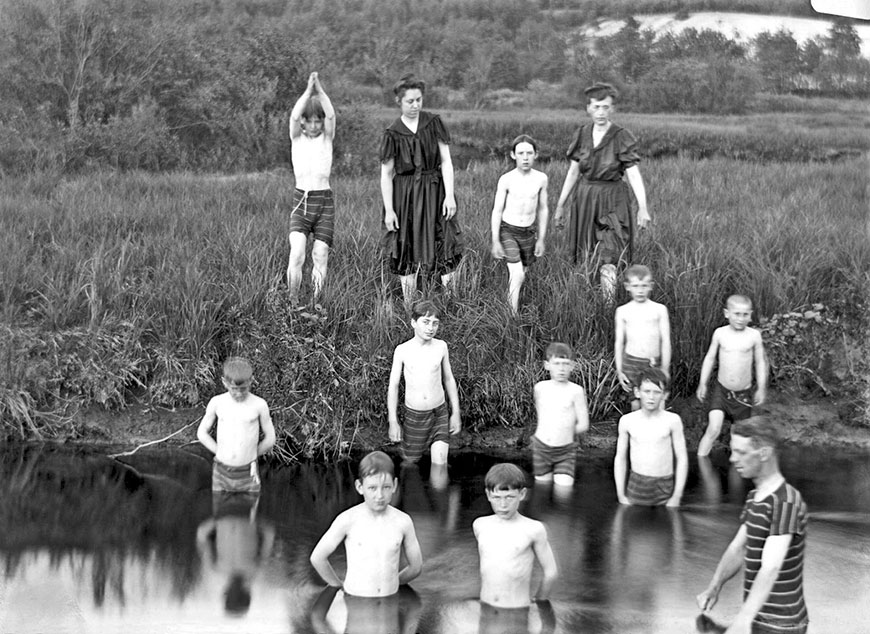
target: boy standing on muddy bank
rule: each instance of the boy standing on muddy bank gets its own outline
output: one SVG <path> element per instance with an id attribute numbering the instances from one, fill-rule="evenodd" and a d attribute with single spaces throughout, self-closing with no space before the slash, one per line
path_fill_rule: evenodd
<path id="1" fill-rule="evenodd" d="M 295 104 L 290 116 L 289 130 L 295 185 L 290 222 L 290 253 L 287 271 L 287 279 L 292 303 L 297 303 L 301 283 L 302 271 L 305 260 L 308 235 L 313 233 L 314 241 L 312 248 L 312 283 L 315 301 L 321 292 L 327 271 L 329 249 L 333 240 L 335 213 L 333 194 L 329 182 L 332 164 L 333 143 L 336 122 L 334 109 L 320 82 L 316 72 L 312 72 L 305 91 Z"/>
<path id="2" fill-rule="evenodd" d="M 422 569 L 422 556 L 411 517 L 391 505 L 392 496 L 397 486 L 392 459 L 383 452 L 375 451 L 365 456 L 360 463 L 355 486 L 359 494 L 363 496 L 363 502 L 339 514 L 311 552 L 310 562 L 328 585 L 342 588 L 347 595 L 358 597 L 387 597 L 397 593 L 400 585 L 408 583 L 419 575 Z M 344 580 L 340 579 L 328 559 L 343 542 L 346 550 L 347 568 Z M 401 554 L 408 564 L 399 570 Z"/>
<path id="3" fill-rule="evenodd" d="M 242 357 L 230 357 L 223 364 L 223 384 L 227 391 L 210 399 L 204 416 L 198 428 L 197 437 L 201 444 L 214 454 L 212 485 L 212 491 L 243 492 L 254 493 L 260 491 L 260 479 L 257 466 L 257 458 L 271 450 L 276 440 L 274 428 L 266 401 L 250 392 L 253 373 L 250 363 Z M 216 439 L 211 436 L 211 429 L 217 423 Z"/>
<path id="4" fill-rule="evenodd" d="M 665 306 L 653 301 L 649 297 L 653 287 L 652 273 L 647 266 L 634 264 L 627 269 L 624 276 L 624 285 L 631 298 L 629 302 L 617 308 L 615 314 L 615 334 L 614 357 L 617 377 L 623 389 L 630 394 L 639 386 L 639 375 L 645 369 L 651 367 L 660 368 L 666 377 L 670 377 L 671 347 L 671 339 L 668 310 Z M 640 405 L 636 395 L 632 402 L 632 409 L 636 411 Z"/>
<path id="5" fill-rule="evenodd" d="M 668 387 L 666 375 L 657 368 L 647 368 L 639 375 L 639 386 L 635 388 L 635 396 L 640 400 L 640 409 L 622 416 L 618 425 L 618 438 L 614 466 L 614 478 L 619 504 L 654 506 L 664 504 L 669 507 L 679 506 L 685 485 L 688 471 L 688 460 L 682 422 L 678 415 L 661 409 L 661 404 Z M 629 471 L 628 466 L 629 458 L 631 466 Z"/>
<path id="6" fill-rule="evenodd" d="M 509 276 L 508 298 L 514 315 L 518 313 L 519 294 L 528 268 L 536 258 L 543 255 L 549 212 L 547 198 L 548 176 L 532 167 L 537 156 L 537 144 L 530 136 L 523 134 L 513 140 L 510 155 L 516 164 L 516 168 L 501 176 L 498 182 L 491 220 L 492 255 L 496 260 L 506 259 Z M 537 223 L 537 236 L 535 229 Z"/>
<path id="7" fill-rule="evenodd" d="M 707 353 L 703 361 L 696 396 L 703 403 L 708 397 L 708 384 L 714 365 L 718 365 L 717 378 L 709 394 L 708 413 L 708 425 L 696 451 L 699 456 L 708 456 L 721 431 L 722 426 L 726 417 L 735 422 L 752 416 L 752 407 L 761 405 L 766 399 L 768 366 L 760 332 L 748 326 L 752 316 L 752 301 L 743 295 L 732 295 L 727 299 L 724 315 L 729 324 L 715 330 Z M 753 366 L 756 389 L 752 392 Z"/>
<path id="8" fill-rule="evenodd" d="M 577 445 L 576 436 L 589 430 L 589 416 L 585 389 L 569 380 L 575 364 L 571 349 L 566 343 L 554 342 L 547 347 L 544 366 L 550 375 L 550 379 L 538 382 L 534 387 L 534 399 L 537 416 L 537 426 L 531 441 L 534 475 L 535 479 L 541 481 L 554 481 L 556 485 L 568 486 L 573 485 Z"/>
<path id="9" fill-rule="evenodd" d="M 451 367 L 446 342 L 435 338 L 440 323 L 441 311 L 433 302 L 423 299 L 412 306 L 411 323 L 415 337 L 396 347 L 389 382 L 387 398 L 389 429 L 389 439 L 394 442 L 401 441 L 404 460 L 408 462 L 417 462 L 429 446 L 432 464 L 446 464 L 449 446 L 449 436 L 458 433 L 461 428 L 458 389 Z M 399 424 L 398 411 L 399 387 L 403 376 L 405 382 L 404 425 Z M 445 396 L 445 392 L 450 405 L 449 412 Z"/>

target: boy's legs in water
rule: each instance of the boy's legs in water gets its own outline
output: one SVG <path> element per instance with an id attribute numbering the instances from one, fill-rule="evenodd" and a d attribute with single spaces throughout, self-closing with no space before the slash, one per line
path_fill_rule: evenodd
<path id="1" fill-rule="evenodd" d="M 321 240 L 315 239 L 312 248 L 312 260 L 313 264 L 312 275 L 312 279 L 313 291 L 315 300 L 318 298 L 322 290 L 327 272 L 329 250 L 329 246 Z"/>
<path id="2" fill-rule="evenodd" d="M 715 442 L 720 435 L 722 426 L 724 422 L 724 410 L 711 410 L 708 414 L 708 425 L 704 434 L 699 443 L 697 454 L 699 456 L 707 456 L 711 451 Z"/>
<path id="3" fill-rule="evenodd" d="M 514 315 L 518 314 L 518 308 L 520 291 L 525 279 L 526 271 L 526 267 L 520 262 L 507 262 L 509 277 L 508 298 Z"/>
<path id="4" fill-rule="evenodd" d="M 298 300 L 298 297 L 301 284 L 302 271 L 304 264 L 306 252 L 307 236 L 303 232 L 294 231 L 289 234 L 290 252 L 287 271 L 287 281 L 290 293 L 291 302 L 295 304 Z"/>
<path id="5" fill-rule="evenodd" d="M 434 441 L 430 448 L 431 463 L 434 465 L 446 465 L 449 447 L 449 443 L 442 441 Z"/>

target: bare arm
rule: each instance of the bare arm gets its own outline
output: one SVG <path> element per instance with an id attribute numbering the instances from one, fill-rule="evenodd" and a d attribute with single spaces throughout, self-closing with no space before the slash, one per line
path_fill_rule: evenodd
<path id="1" fill-rule="evenodd" d="M 545 249 L 545 240 L 547 231 L 549 215 L 548 198 L 548 179 L 545 175 L 542 186 L 538 194 L 538 205 L 537 209 L 538 229 L 538 234 L 535 249 L 535 256 L 540 257 L 544 255 Z"/>
<path id="2" fill-rule="evenodd" d="M 773 587 L 786 556 L 792 537 L 791 533 L 782 535 L 773 535 L 766 538 L 761 557 L 761 566 L 750 591 L 746 597 L 734 622 L 726 632 L 750 632 L 752 621 L 766 601 Z"/>
<path id="3" fill-rule="evenodd" d="M 589 419 L 588 406 L 585 391 L 582 387 L 578 386 L 578 389 L 574 399 L 575 417 L 576 417 L 575 434 L 585 433 L 589 427 Z"/>
<path id="4" fill-rule="evenodd" d="M 458 388 L 452 370 L 450 363 L 448 350 L 445 343 L 444 354 L 442 360 L 442 381 L 451 407 L 450 422 L 449 426 L 451 434 L 457 434 L 461 429 L 461 419 L 459 401 Z"/>
<path id="5" fill-rule="evenodd" d="M 400 585 L 408 583 L 421 574 L 423 561 L 422 554 L 410 516 L 404 533 L 403 544 L 403 550 L 407 565 L 398 572 L 398 581 Z"/>
<path id="6" fill-rule="evenodd" d="M 314 86 L 318 93 L 320 102 L 324 112 L 324 132 L 330 140 L 334 139 L 336 123 L 336 119 L 334 107 L 324 90 L 320 82 L 318 73 L 311 73 L 314 77 Z"/>
<path id="7" fill-rule="evenodd" d="M 213 398 L 208 403 L 205 414 L 199 425 L 197 432 L 197 438 L 201 444 L 214 454 L 217 452 L 217 442 L 211 435 L 211 430 L 217 420 L 215 399 Z"/>
<path id="8" fill-rule="evenodd" d="M 401 344 L 394 352 L 393 362 L 389 379 L 387 399 L 389 430 L 389 439 L 394 442 L 398 442 L 402 440 L 402 430 L 399 424 L 397 415 L 398 405 L 399 385 L 402 377 L 403 363 Z"/>
<path id="9" fill-rule="evenodd" d="M 448 219 L 452 218 L 457 212 L 456 203 L 454 193 L 454 170 L 450 153 L 449 146 L 439 140 L 438 145 L 441 161 L 441 173 L 445 191 L 445 199 L 443 205 L 443 215 Z"/>
<path id="10" fill-rule="evenodd" d="M 539 522 L 538 530 L 536 530 L 533 542 L 533 549 L 538 561 L 541 566 L 543 574 L 540 585 L 534 599 L 537 600 L 548 600 L 553 586 L 557 577 L 558 572 L 555 558 L 548 540 L 545 526 Z"/>
<path id="11" fill-rule="evenodd" d="M 670 328 L 669 315 L 666 307 L 662 305 L 660 320 L 659 319 L 660 329 L 661 353 L 661 369 L 669 379 L 670 377 L 670 368 L 672 353 L 672 349 Z"/>
<path id="12" fill-rule="evenodd" d="M 622 316 L 623 307 L 618 307 L 615 312 L 615 328 L 614 351 L 614 361 L 618 380 L 624 389 L 630 390 L 632 386 L 628 378 L 624 373 L 623 368 L 623 360 L 625 340 L 625 321 Z"/>
<path id="13" fill-rule="evenodd" d="M 566 174 L 557 204 L 555 214 L 555 222 L 557 227 L 564 226 L 564 206 L 575 185 L 579 175 L 579 162 L 572 160 L 568 170 Z"/>
<path id="14" fill-rule="evenodd" d="M 505 255 L 503 248 L 500 242 L 500 226 L 505 205 L 507 193 L 507 180 L 506 175 L 502 175 L 499 179 L 491 216 L 491 238 L 492 244 L 491 248 L 492 256 L 496 259 L 503 259 Z"/>
<path id="15" fill-rule="evenodd" d="M 754 396 L 754 404 L 757 406 L 763 404 L 766 399 L 768 376 L 768 363 L 761 336 L 759 332 L 757 341 L 754 347 L 754 362 L 756 377 L 756 392 Z"/>
<path id="16" fill-rule="evenodd" d="M 646 193 L 643 179 L 638 166 L 634 165 L 625 171 L 629 183 L 638 202 L 637 223 L 639 228 L 644 228 L 650 223 L 651 219 L 647 207 Z"/>
<path id="17" fill-rule="evenodd" d="M 309 77 L 306 89 L 296 102 L 291 112 L 289 126 L 289 133 L 291 140 L 297 139 L 302 133 L 301 120 L 302 114 L 309 99 L 312 95 L 315 89 L 316 73 L 312 73 Z"/>
<path id="18" fill-rule="evenodd" d="M 719 562 L 708 587 L 696 597 L 698 607 L 704 612 L 710 611 L 717 602 L 719 593 L 725 583 L 741 570 L 747 537 L 745 524 L 741 524 L 740 528 L 723 554 Z"/>
<path id="19" fill-rule="evenodd" d="M 263 438 L 259 443 L 257 449 L 257 455 L 260 456 L 268 452 L 274 447 L 276 440 L 276 434 L 268 406 L 264 400 L 259 413 L 259 419 L 260 427 L 263 433 Z"/>
<path id="20" fill-rule="evenodd" d="M 310 562 L 321 577 L 328 585 L 340 588 L 344 583 L 338 576 L 329 561 L 329 557 L 347 537 L 347 512 L 339 515 L 317 543 L 310 556 Z"/>
<path id="21" fill-rule="evenodd" d="M 713 334 L 709 348 L 702 363 L 701 371 L 699 380 L 699 384 L 696 391 L 696 395 L 699 401 L 703 402 L 706 398 L 709 381 L 715 364 L 717 359 L 719 345 L 718 336 L 718 330 Z"/>
<path id="22" fill-rule="evenodd" d="M 384 215 L 384 223 L 388 231 L 394 231 L 399 228 L 398 221 L 393 205 L 393 180 L 395 173 L 395 161 L 391 158 L 384 162 L 381 166 L 380 188 L 385 212 Z"/>
<path id="23" fill-rule="evenodd" d="M 625 493 L 628 456 L 629 437 L 626 424 L 624 418 L 619 421 L 618 432 L 618 438 L 614 463 L 614 478 L 618 500 L 620 504 L 631 504 Z"/>
<path id="24" fill-rule="evenodd" d="M 682 495 L 684 490 L 688 472 L 688 459 L 683 427 L 681 420 L 677 417 L 672 425 L 671 434 L 671 439 L 675 460 L 675 468 L 674 491 L 666 506 L 672 507 L 676 507 L 680 505 Z"/>

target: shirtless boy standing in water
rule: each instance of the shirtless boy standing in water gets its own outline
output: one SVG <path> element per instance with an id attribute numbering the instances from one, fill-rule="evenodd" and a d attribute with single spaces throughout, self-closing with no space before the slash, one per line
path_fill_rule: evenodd
<path id="1" fill-rule="evenodd" d="M 388 597 L 398 592 L 400 585 L 408 583 L 419 575 L 422 569 L 422 556 L 411 517 L 390 504 L 396 484 L 392 460 L 384 452 L 374 451 L 365 456 L 360 463 L 355 488 L 363 497 L 363 502 L 339 514 L 311 553 L 310 562 L 328 585 L 343 588 L 345 594 L 357 597 Z M 338 576 L 329 561 L 329 557 L 343 542 L 346 550 L 347 569 L 343 582 Z M 401 555 L 405 556 L 408 565 L 399 569 Z"/>
<path id="2" fill-rule="evenodd" d="M 473 531 L 478 543 L 480 566 L 482 611 L 489 609 L 527 609 L 532 601 L 547 601 L 557 575 L 557 567 L 544 524 L 519 514 L 519 505 L 527 493 L 525 473 L 518 467 L 507 462 L 492 466 L 485 476 L 486 495 L 493 509 L 494 515 L 477 518 L 473 523 Z M 544 573 L 537 594 L 531 594 L 531 579 L 535 558 L 539 563 Z M 521 619 L 526 613 L 516 615 Z"/>
<path id="3" fill-rule="evenodd" d="M 240 357 L 231 357 L 224 362 L 222 380 L 227 392 L 214 397 L 209 402 L 197 432 L 197 439 L 215 455 L 213 466 L 212 491 L 243 492 L 254 493 L 260 491 L 260 481 L 256 459 L 270 450 L 275 444 L 275 431 L 266 401 L 250 392 L 253 371 L 249 361 Z M 216 441 L 211 435 L 211 429 L 217 423 Z M 261 430 L 264 437 L 260 441 Z"/>
<path id="4" fill-rule="evenodd" d="M 417 462 L 427 447 L 430 446 L 432 464 L 446 464 L 449 446 L 449 436 L 460 431 L 461 423 L 457 385 L 450 364 L 447 346 L 444 341 L 435 338 L 440 322 L 441 311 L 432 301 L 423 300 L 413 305 L 411 323 L 415 337 L 396 347 L 389 382 L 387 399 L 389 428 L 389 439 L 394 442 L 401 441 L 404 458 L 407 462 Z M 400 426 L 398 415 L 399 385 L 403 377 L 405 382 L 404 426 Z M 449 413 L 445 397 L 445 392 L 450 404 Z"/>
<path id="5" fill-rule="evenodd" d="M 708 412 L 708 426 L 696 452 L 700 456 L 708 456 L 721 431 L 726 416 L 734 422 L 752 417 L 752 407 L 761 405 L 766 397 L 768 366 L 760 332 L 748 326 L 752 316 L 752 301 L 742 295 L 732 295 L 727 299 L 724 314 L 729 324 L 714 330 L 711 344 L 703 361 L 696 396 L 703 403 L 708 397 L 708 384 L 714 365 L 718 365 L 717 378 L 709 395 Z M 753 367 L 756 387 L 753 394 Z"/>
<path id="6" fill-rule="evenodd" d="M 501 176 L 498 183 L 491 219 L 492 253 L 494 259 L 506 259 L 509 275 L 508 297 L 513 313 L 517 315 L 520 290 L 524 281 L 527 268 L 531 265 L 535 258 L 543 255 L 549 212 L 547 199 L 548 187 L 548 176 L 532 167 L 537 154 L 536 142 L 529 135 L 520 135 L 513 141 L 510 155 L 516 164 L 516 168 Z M 534 228 L 537 223 L 537 236 Z"/>

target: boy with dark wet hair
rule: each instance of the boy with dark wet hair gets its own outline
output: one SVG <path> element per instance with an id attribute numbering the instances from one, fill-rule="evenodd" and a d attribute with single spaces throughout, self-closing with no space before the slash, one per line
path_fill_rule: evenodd
<path id="1" fill-rule="evenodd" d="M 576 436 L 588 430 L 589 424 L 588 406 L 584 389 L 570 380 L 575 364 L 570 346 L 560 342 L 553 342 L 547 346 L 544 367 L 551 379 L 538 382 L 534 387 L 534 399 L 537 417 L 537 428 L 530 440 L 535 480 L 552 481 L 557 485 L 566 486 L 573 485 L 577 445 Z"/>
<path id="2" fill-rule="evenodd" d="M 523 134 L 513 140 L 510 156 L 516 163 L 516 168 L 501 176 L 498 182 L 491 218 L 492 255 L 496 259 L 506 259 L 509 275 L 508 299 L 513 313 L 517 315 L 520 291 L 528 268 L 536 259 L 544 254 L 549 211 L 547 199 L 548 175 L 532 168 L 537 154 L 537 143 L 528 135 Z"/>
<path id="3" fill-rule="evenodd" d="M 494 515 L 477 518 L 472 525 L 479 549 L 481 585 L 480 598 L 482 610 L 527 610 L 533 600 L 547 601 L 557 575 L 557 567 L 544 524 L 519 514 L 519 506 L 527 493 L 525 473 L 518 466 L 508 463 L 500 463 L 490 468 L 485 477 L 486 495 L 493 509 Z M 533 565 L 536 558 L 543 572 L 540 588 L 533 599 L 530 591 Z"/>
<path id="4" fill-rule="evenodd" d="M 660 368 L 666 377 L 669 376 L 671 357 L 671 337 L 668 311 L 665 306 L 650 299 L 650 294 L 654 284 L 650 268 L 636 264 L 628 268 L 624 274 L 625 288 L 631 297 L 630 301 L 615 310 L 615 331 L 614 360 L 618 379 L 623 389 L 630 394 L 638 387 L 640 373 L 646 368 L 653 367 Z M 638 409 L 639 404 L 636 398 L 632 401 L 632 410 Z"/>
<path id="5" fill-rule="evenodd" d="M 256 459 L 271 450 L 276 440 L 274 427 L 266 401 L 250 392 L 253 375 L 252 367 L 248 360 L 241 357 L 230 357 L 223 364 L 223 384 L 227 391 L 210 399 L 204 416 L 198 428 L 197 439 L 215 455 L 213 466 L 212 491 L 257 493 L 260 489 L 260 479 Z M 217 424 L 216 439 L 211 436 L 211 428 Z"/>
<path id="6" fill-rule="evenodd" d="M 765 401 L 768 377 L 768 366 L 760 332 L 748 326 L 752 316 L 752 301 L 744 295 L 732 295 L 727 299 L 724 315 L 729 324 L 714 331 L 709 349 L 703 361 L 696 396 L 703 404 L 708 398 L 708 384 L 714 366 L 718 366 L 717 377 L 709 393 L 708 410 L 708 425 L 696 451 L 699 456 L 708 456 L 720 434 L 725 419 L 737 421 L 751 417 L 753 406 L 759 406 Z M 753 393 L 753 368 L 756 388 Z"/>
<path id="7" fill-rule="evenodd" d="M 343 588 L 346 594 L 358 597 L 387 597 L 395 594 L 401 585 L 409 582 L 418 576 L 422 569 L 422 556 L 411 517 L 391 505 L 392 496 L 397 486 L 392 459 L 383 452 L 377 451 L 367 454 L 360 463 L 355 488 L 363 497 L 363 502 L 339 514 L 315 547 L 309 561 L 328 585 Z M 329 557 L 344 542 L 347 558 L 347 570 L 344 580 L 340 579 L 329 561 Z M 399 569 L 401 555 L 407 560 L 407 565 Z"/>
<path id="8" fill-rule="evenodd" d="M 682 422 L 678 414 L 661 410 L 661 404 L 668 387 L 667 377 L 657 368 L 647 368 L 641 372 L 638 387 L 634 388 L 635 394 L 640 403 L 639 409 L 621 417 L 618 426 L 618 438 L 614 466 L 614 478 L 619 504 L 654 506 L 664 504 L 669 507 L 679 506 L 685 485 L 688 471 L 688 461 Z M 631 466 L 626 485 L 629 459 Z"/>
<path id="9" fill-rule="evenodd" d="M 449 447 L 449 436 L 458 433 L 461 428 L 458 389 L 451 367 L 446 342 L 435 338 L 440 324 L 441 311 L 432 301 L 423 300 L 413 304 L 410 322 L 414 332 L 414 337 L 396 347 L 389 382 L 387 399 L 389 428 L 389 439 L 394 442 L 401 441 L 404 460 L 417 463 L 428 446 L 433 464 L 446 464 Z M 405 378 L 404 425 L 399 425 L 398 410 L 399 384 Z M 450 406 L 448 412 L 447 399 Z"/>

